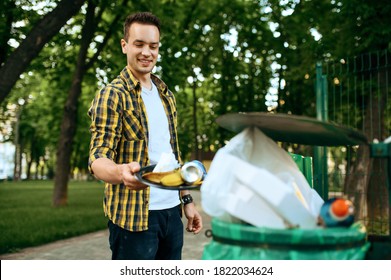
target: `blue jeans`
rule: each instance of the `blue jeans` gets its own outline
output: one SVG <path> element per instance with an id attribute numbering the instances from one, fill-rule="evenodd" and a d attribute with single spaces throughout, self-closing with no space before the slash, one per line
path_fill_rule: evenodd
<path id="1" fill-rule="evenodd" d="M 109 238 L 109 242 L 113 260 L 180 260 L 182 251 L 183 241 L 183 226 L 181 218 L 181 210 L 180 205 L 173 208 L 162 210 L 153 210 L 149 211 L 148 230 L 139 232 L 131 232 L 116 225 L 109 221 L 108 224 L 110 234 Z"/>

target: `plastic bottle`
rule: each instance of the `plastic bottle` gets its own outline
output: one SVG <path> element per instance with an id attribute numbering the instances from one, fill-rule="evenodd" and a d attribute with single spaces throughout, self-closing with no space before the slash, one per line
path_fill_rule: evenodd
<path id="1" fill-rule="evenodd" d="M 348 227 L 353 224 L 354 220 L 354 208 L 352 202 L 346 199 L 340 198 L 332 198 L 326 201 L 325 201 L 320 210 L 319 219 L 319 224 L 325 227 Z"/>

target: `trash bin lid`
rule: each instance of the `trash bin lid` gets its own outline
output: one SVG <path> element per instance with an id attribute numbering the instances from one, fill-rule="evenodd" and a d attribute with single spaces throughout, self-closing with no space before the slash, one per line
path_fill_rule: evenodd
<path id="1" fill-rule="evenodd" d="M 253 126 L 257 127 L 269 137 L 276 141 L 300 144 L 322 146 L 336 146 L 353 145 L 368 144 L 368 140 L 364 134 L 357 130 L 330 122 L 321 121 L 314 118 L 278 113 L 279 114 L 260 112 L 240 112 L 238 113 L 230 113 L 219 116 L 216 120 L 217 124 L 224 128 L 234 132 L 240 132 L 245 128 Z"/>

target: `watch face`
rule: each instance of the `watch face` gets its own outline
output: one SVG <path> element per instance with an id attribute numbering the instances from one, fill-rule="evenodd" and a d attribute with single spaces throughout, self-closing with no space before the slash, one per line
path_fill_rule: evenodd
<path id="1" fill-rule="evenodd" d="M 193 200 L 191 196 L 192 195 L 186 195 L 182 197 L 182 201 L 185 206 L 187 204 L 193 202 Z"/>

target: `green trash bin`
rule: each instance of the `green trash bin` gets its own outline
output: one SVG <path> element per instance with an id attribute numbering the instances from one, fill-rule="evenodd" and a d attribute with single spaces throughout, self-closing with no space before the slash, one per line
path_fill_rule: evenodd
<path id="1" fill-rule="evenodd" d="M 256 227 L 249 225 L 229 223 L 213 218 L 211 223 L 212 227 L 212 241 L 205 246 L 202 257 L 203 260 L 356 260 L 365 259 L 366 253 L 371 245 L 367 240 L 367 235 L 365 227 L 360 223 L 356 223 L 349 228 L 285 229 L 275 229 Z"/>

